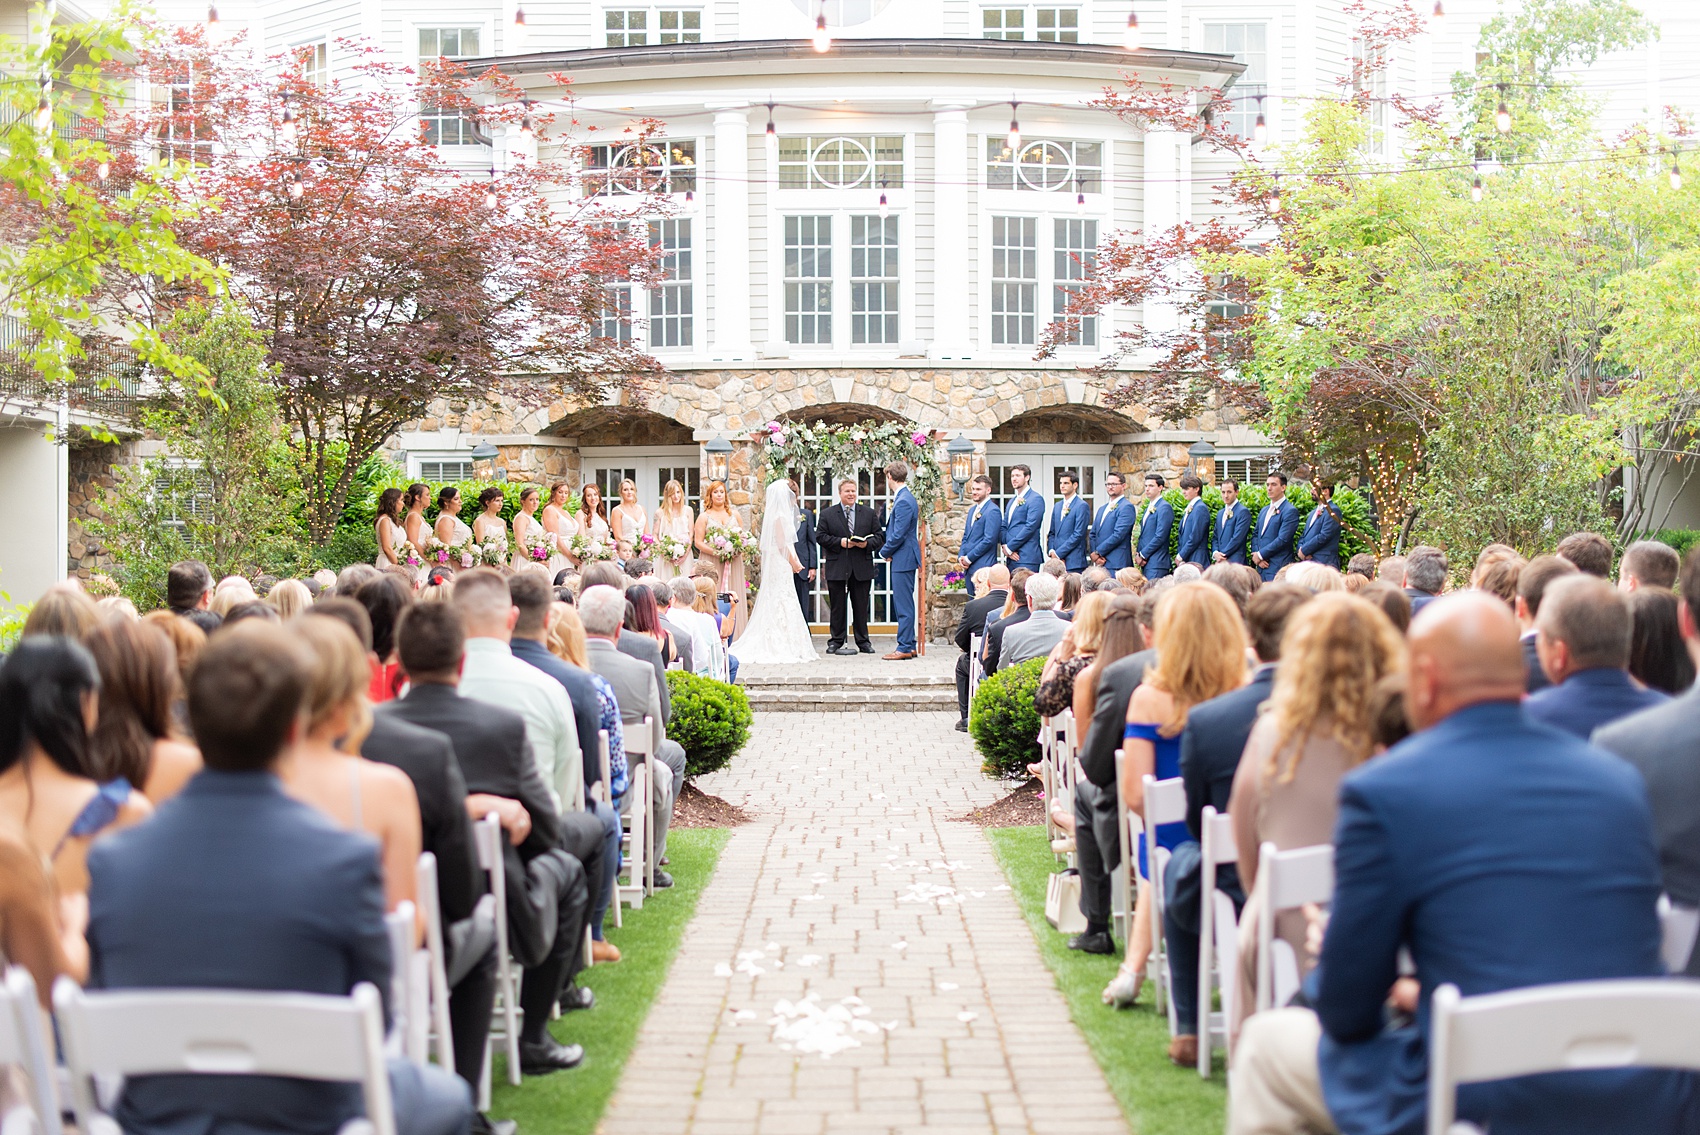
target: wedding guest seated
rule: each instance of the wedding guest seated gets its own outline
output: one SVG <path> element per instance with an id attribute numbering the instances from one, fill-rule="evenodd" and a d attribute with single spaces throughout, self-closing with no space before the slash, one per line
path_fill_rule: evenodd
<path id="1" fill-rule="evenodd" d="M 1504 560 L 1517 558 L 1516 550 L 1503 543 L 1490 543 L 1479 552 L 1472 570 L 1469 583 L 1470 588 L 1482 590 L 1482 578 L 1489 567 Z"/>
<path id="2" fill-rule="evenodd" d="M 232 608 L 240 604 L 260 599 L 251 583 L 245 576 L 231 575 L 218 580 L 209 609 L 222 620 L 228 616 Z"/>
<path id="3" fill-rule="evenodd" d="M 1057 610 L 1066 617 L 1072 619 L 1083 593 L 1081 573 L 1067 572 L 1061 576 L 1063 587 Z"/>
<path id="4" fill-rule="evenodd" d="M 93 601 L 78 588 L 56 587 L 47 591 L 31 608 L 22 628 L 22 636 L 58 636 L 81 641 L 102 622 L 99 610 Z"/>
<path id="5" fill-rule="evenodd" d="M 137 621 L 140 616 L 135 604 L 125 596 L 106 596 L 96 601 L 97 610 L 104 621 Z"/>
<path id="6" fill-rule="evenodd" d="M 31 974 L 42 1009 L 50 1009 L 52 985 L 61 974 L 80 982 L 86 982 L 89 959 L 85 936 L 87 915 L 86 895 L 75 895 L 60 899 L 40 853 L 30 844 L 26 833 L 9 819 L 0 819 L 0 956 L 9 965 L 20 965 Z M 9 1106 L 8 1085 L 0 1079 L 0 1106 Z"/>
<path id="7" fill-rule="evenodd" d="M 389 1007 L 391 960 L 385 925 L 382 873 L 372 840 L 340 827 L 284 791 L 276 772 L 280 761 L 309 729 L 302 711 L 315 662 L 299 642 L 301 626 L 279 627 L 252 621 L 211 641 L 188 689 L 190 713 L 207 767 L 152 821 L 104 840 L 90 853 L 91 986 L 110 989 L 207 987 L 345 995 L 359 982 L 374 983 Z M 139 1135 L 178 1135 L 185 1131 L 291 1131 L 330 1135 L 364 1111 L 359 1085 L 234 1075 L 160 1075 L 130 1078 L 114 1113 L 124 1130 Z M 466 1135 L 473 1112 L 467 1084 L 442 1071 L 395 1059 L 388 1070 L 399 1135 Z M 364 683 L 364 658 L 351 670 L 357 691 Z"/>
<path id="8" fill-rule="evenodd" d="M 613 688 L 627 736 L 648 717 L 652 718 L 657 738 L 661 738 L 662 707 L 653 669 L 617 649 L 621 639 L 624 599 L 615 589 L 598 585 L 588 587 L 581 595 L 578 610 L 588 639 L 587 646 L 591 670 L 603 677 Z M 673 740 L 662 738 L 656 751 L 660 759 L 650 762 L 651 794 L 656 827 L 654 844 L 658 858 L 664 854 L 676 793 L 683 785 L 683 750 Z M 670 887 L 673 879 L 666 872 L 658 869 L 655 874 L 657 887 Z M 676 762 L 668 747 L 678 750 Z"/>
<path id="9" fill-rule="evenodd" d="M 1411 601 L 1402 589 L 1379 580 L 1363 589 L 1359 597 L 1380 609 L 1398 631 L 1402 634 L 1406 632 L 1412 620 Z"/>
<path id="10" fill-rule="evenodd" d="M 495 813 L 508 837 L 504 850 L 510 944 L 523 969 L 519 1001 L 525 1015 L 521 1043 L 522 1072 L 537 1076 L 577 1065 L 584 1059 L 581 1046 L 559 1044 L 546 1029 L 552 1010 L 568 989 L 582 962 L 582 936 L 591 901 L 584 863 L 563 848 L 562 818 L 528 746 L 526 718 L 498 704 L 464 697 L 457 691 L 467 659 L 467 631 L 453 603 L 413 604 L 404 616 L 397 635 L 400 658 L 410 683 L 406 695 L 380 707 L 377 712 L 448 736 L 467 788 L 466 808 L 475 821 Z M 478 1001 L 483 992 L 475 987 L 465 1000 Z"/>
<path id="11" fill-rule="evenodd" d="M 1665 893 L 1677 907 L 1690 911 L 1700 908 L 1700 763 L 1694 758 L 1700 751 L 1700 689 L 1690 689 L 1672 700 L 1606 725 L 1593 733 L 1592 743 L 1625 759 L 1637 769 L 1646 782 Z M 1683 571 L 1679 619 L 1687 650 L 1700 661 L 1700 552 L 1691 552 Z M 1684 973 L 1700 978 L 1700 950 L 1693 950 Z M 1632 599 L 1657 593 L 1643 587 L 1635 592 Z"/>
<path id="12" fill-rule="evenodd" d="M 1483 567 L 1476 576 L 1476 588 L 1500 599 L 1515 610 L 1518 584 L 1522 573 L 1528 563 L 1520 556 L 1513 554 L 1496 558 Z"/>
<path id="13" fill-rule="evenodd" d="M 146 818 L 153 811 L 149 802 L 124 779 L 98 780 L 89 737 L 98 722 L 99 672 L 87 649 L 66 637 L 44 635 L 23 637 L 0 669 L 0 817 L 24 835 L 50 868 L 57 892 L 76 901 L 88 891 L 86 856 L 95 839 L 110 828 L 120 828 Z"/>
<path id="14" fill-rule="evenodd" d="M 1376 558 L 1373 554 L 1360 552 L 1350 557 L 1346 569 L 1346 574 L 1355 574 L 1367 581 L 1372 581 L 1376 578 L 1377 566 Z"/>
<path id="15" fill-rule="evenodd" d="M 214 582 L 206 564 L 197 560 L 176 562 L 168 569 L 166 583 L 166 595 L 167 607 L 173 614 L 183 615 L 194 610 L 204 610 L 209 607 L 213 596 Z"/>
<path id="16" fill-rule="evenodd" d="M 1139 569 L 1134 567 L 1125 567 L 1116 571 L 1114 579 L 1117 584 L 1138 593 L 1142 593 L 1145 586 L 1149 582 Z"/>
<path id="17" fill-rule="evenodd" d="M 287 579 L 281 581 L 268 592 L 265 598 L 277 611 L 282 620 L 287 621 L 311 608 L 313 604 L 313 596 L 306 584 L 297 579 Z"/>
<path id="18" fill-rule="evenodd" d="M 90 739 L 91 760 L 99 780 L 123 779 L 138 788 L 155 806 L 176 793 L 203 766 L 197 749 L 180 738 L 174 717 L 181 681 L 174 650 L 168 636 L 156 626 L 139 622 L 110 622 L 92 631 L 85 642 L 100 672 L 99 714 Z"/>
<path id="19" fill-rule="evenodd" d="M 954 635 L 954 641 L 962 653 L 957 660 L 955 672 L 959 717 L 955 730 L 966 733 L 969 709 L 970 653 L 973 636 L 983 636 L 988 621 L 1004 608 L 1009 596 L 1010 579 L 1008 566 L 996 564 L 978 570 L 975 574 L 974 596 L 965 605 Z"/>
<path id="20" fill-rule="evenodd" d="M 627 560 L 624 565 L 624 570 L 631 580 L 636 581 L 654 577 L 654 568 L 653 561 L 647 558 L 640 557 Z"/>
<path id="21" fill-rule="evenodd" d="M 1562 729 L 1585 740 L 1595 729 L 1634 712 L 1665 702 L 1667 694 L 1639 686 L 1628 673 L 1632 628 L 1627 598 L 1602 578 L 1582 573 L 1555 581 L 1547 587 L 1536 621 L 1536 644 L 1541 666 L 1552 687 L 1529 696 L 1524 709 L 1532 721 Z"/>
<path id="22" fill-rule="evenodd" d="M 1105 588 L 1108 585 L 1113 585 L 1115 581 L 1113 575 L 1106 569 L 1099 565 L 1087 567 L 1081 574 L 1083 591 L 1089 592 Z"/>
<path id="23" fill-rule="evenodd" d="M 683 624 L 674 622 L 672 608 L 672 589 L 669 581 L 652 577 L 643 585 L 651 594 L 656 611 L 659 629 L 667 636 L 667 648 L 674 654 L 668 664 L 676 661 L 685 672 L 694 672 L 694 647 L 689 631 Z"/>
<path id="24" fill-rule="evenodd" d="M 618 635 L 615 646 L 620 653 L 648 664 L 654 673 L 658 690 L 660 713 L 657 720 L 661 738 L 658 743 L 657 755 L 672 771 L 675 792 L 683 787 L 686 765 L 685 751 L 677 742 L 665 736 L 665 729 L 672 721 L 672 706 L 661 643 L 651 634 L 634 632 Z M 591 564 L 581 578 L 586 589 L 600 585 L 614 586 L 608 581 L 619 577 L 612 564 Z M 731 617 L 726 617 L 721 624 L 723 633 L 729 633 L 732 625 Z M 732 681 L 736 680 L 736 658 L 729 658 Z M 658 855 L 665 863 L 665 857 L 657 840 Z M 596 634 L 590 628 L 586 618 L 587 633 Z M 622 606 L 622 626 L 625 610 Z M 657 830 L 666 831 L 664 825 Z"/>
<path id="25" fill-rule="evenodd" d="M 1497 599 L 1468 591 L 1435 601 L 1412 623 L 1406 704 L 1416 734 L 1343 779 L 1335 844 L 1335 886 L 1318 969 L 1306 984 L 1310 1008 L 1282 1008 L 1249 1019 L 1234 1054 L 1228 1133 L 1421 1132 L 1426 1116 L 1428 996 L 1443 983 L 1455 984 L 1467 996 L 1551 983 L 1661 975 L 1658 866 L 1645 786 L 1634 772 L 1574 738 L 1532 724 L 1518 708 L 1524 681 L 1516 623 Z M 1459 1092 L 1459 1117 L 1501 1135 L 1579 1135 L 1609 1131 L 1674 1132 L 1700 1129 L 1693 1076 L 1669 1071 L 1615 1069 L 1556 1074 L 1467 1086 Z M 1415 978 L 1397 981 L 1401 949 L 1414 961 Z"/>
<path id="26" fill-rule="evenodd" d="M 313 660 L 305 702 L 306 728 L 288 758 L 277 769 L 289 794 L 319 809 L 340 827 L 378 839 L 387 910 L 394 911 L 403 900 L 417 903 L 416 867 L 421 848 L 421 811 L 411 780 L 395 767 L 361 759 L 359 752 L 371 723 L 371 709 L 365 693 L 370 681 L 367 649 L 342 620 L 316 611 L 291 624 L 287 631 L 310 652 Z"/>
<path id="27" fill-rule="evenodd" d="M 1283 572 L 1281 577 L 1285 583 L 1303 587 L 1315 594 L 1344 591 L 1345 585 L 1340 572 L 1332 566 L 1312 561 L 1303 561 L 1290 565 L 1290 569 Z"/>
<path id="28" fill-rule="evenodd" d="M 1514 608 L 1521 632 L 1520 640 L 1526 664 L 1526 691 L 1532 694 L 1551 685 L 1541 666 L 1536 643 L 1536 620 L 1548 586 L 1557 579 L 1578 572 L 1574 564 L 1556 555 L 1538 556 L 1526 565 L 1518 577 L 1517 597 Z"/>
<path id="29" fill-rule="evenodd" d="M 275 608 L 262 599 L 252 599 L 236 603 L 223 613 L 223 619 L 220 629 L 225 629 L 247 619 L 255 619 L 266 622 L 281 622 L 280 616 Z"/>
<path id="30" fill-rule="evenodd" d="M 309 581 L 316 584 L 315 601 L 329 591 L 334 591 L 338 582 L 338 573 L 334 572 L 327 568 L 321 568 L 313 573 Z"/>
<path id="31" fill-rule="evenodd" d="M 414 601 L 411 585 L 391 574 L 386 573 L 360 587 L 354 598 L 367 612 L 371 625 L 372 674 L 367 696 L 374 705 L 389 701 L 396 696 L 403 678 L 395 648 L 395 630 L 402 614 Z"/>
<path id="32" fill-rule="evenodd" d="M 1180 737 L 1192 707 L 1245 685 L 1247 643 L 1243 621 L 1235 604 L 1221 589 L 1201 581 L 1175 585 L 1171 578 L 1156 580 L 1151 590 L 1160 590 L 1154 615 L 1154 661 L 1128 703 L 1123 743 L 1124 760 L 1116 789 L 1130 814 L 1143 812 L 1143 778 L 1151 774 L 1159 780 L 1179 778 Z M 1105 1002 L 1123 1007 L 1136 1000 L 1152 946 L 1151 870 L 1142 841 L 1138 862 L 1138 898 L 1123 965 L 1103 993 Z M 1157 826 L 1154 843 L 1171 851 L 1188 837 L 1184 822 Z"/>
<path id="33" fill-rule="evenodd" d="M 1200 925 L 1202 812 L 1206 804 L 1227 815 L 1234 779 L 1253 728 L 1274 687 L 1284 631 L 1292 615 L 1312 599 L 1311 593 L 1300 587 L 1273 584 L 1260 590 L 1250 603 L 1246 615 L 1247 628 L 1258 665 L 1247 685 L 1193 707 L 1182 733 L 1179 762 L 1187 798 L 1187 822 L 1190 839 L 1174 848 L 1165 875 L 1164 925 L 1177 1023 L 1168 1058 L 1179 1066 L 1193 1066 L 1197 1059 L 1197 968 Z M 1217 886 L 1233 900 L 1237 914 L 1247 898 L 1236 866 L 1225 863 L 1217 868 Z"/>
<path id="34" fill-rule="evenodd" d="M 1262 579 L 1254 570 L 1248 572 L 1241 570 L 1244 566 L 1227 561 L 1219 561 L 1204 570 L 1201 579 L 1224 589 L 1235 602 L 1243 616 L 1247 610 L 1249 601 Z M 1255 583 L 1249 577 L 1255 577 Z"/>
<path id="35" fill-rule="evenodd" d="M 1656 540 L 1642 540 L 1630 544 L 1625 550 L 1619 566 L 1618 587 L 1627 592 L 1645 589 L 1669 593 L 1675 587 L 1682 565 L 1680 556 L 1673 547 Z"/>
<path id="36" fill-rule="evenodd" d="M 1025 623 L 1032 613 L 1025 594 L 1028 582 L 1037 574 L 1027 569 L 1019 568 L 1011 573 L 1009 592 L 1003 605 L 996 613 L 988 615 L 981 650 L 982 664 L 986 675 L 995 674 L 1000 665 L 1000 655 L 1004 636 L 1010 628 Z"/>
<path id="37" fill-rule="evenodd" d="M 1049 654 L 1069 628 L 1070 622 L 1059 615 L 1055 609 L 1062 589 L 1061 579 L 1042 572 L 1027 580 L 1026 595 L 1029 618 L 1022 623 L 1012 627 L 1004 634 L 1001 646 L 1002 665 L 1011 666 Z"/>
<path id="38" fill-rule="evenodd" d="M 680 659 L 679 650 L 670 632 L 663 627 L 653 592 L 646 584 L 635 583 L 625 591 L 627 603 L 627 615 L 623 627 L 635 635 L 646 637 L 657 644 L 659 658 L 663 666 L 663 682 L 666 667 Z"/>
<path id="39" fill-rule="evenodd" d="M 1387 583 L 1395 587 L 1403 588 L 1406 568 L 1406 558 L 1402 556 L 1392 556 L 1381 560 L 1376 570 L 1375 581 Z"/>
<path id="40" fill-rule="evenodd" d="M 716 657 L 725 661 L 727 680 L 736 683 L 739 666 L 738 659 L 729 655 L 722 632 L 725 620 L 719 610 L 716 595 L 716 584 L 713 577 L 693 574 L 691 581 L 698 596 L 692 610 L 708 617 L 714 624 L 719 644 L 716 650 Z"/>
<path id="41" fill-rule="evenodd" d="M 186 692 L 189 678 L 207 641 L 205 633 L 195 624 L 168 611 L 156 610 L 142 616 L 141 622 L 161 630 L 172 643 L 179 681 L 174 694 L 174 717 L 181 732 L 187 733 L 188 723 L 186 705 Z"/>
<path id="42" fill-rule="evenodd" d="M 1405 561 L 1404 592 L 1411 601 L 1413 619 L 1430 602 L 1441 594 L 1446 585 L 1448 570 L 1447 558 L 1441 549 L 1425 545 L 1419 545 L 1411 550 Z"/>
<path id="43" fill-rule="evenodd" d="M 1189 563 L 1183 563 L 1171 573 L 1178 583 L 1183 583 L 1196 581 L 1202 578 L 1203 570 L 1197 564 Z"/>
<path id="44" fill-rule="evenodd" d="M 1609 580 L 1612 560 L 1614 555 L 1611 543 L 1602 535 L 1592 532 L 1578 532 L 1567 536 L 1559 542 L 1555 550 L 1556 554 L 1574 564 L 1581 573 Z"/>
<path id="45" fill-rule="evenodd" d="M 712 655 L 704 659 L 698 652 L 701 648 L 712 651 L 712 634 L 708 632 L 692 608 L 695 598 L 695 590 L 688 580 L 676 576 L 670 580 L 657 582 L 654 586 L 657 604 L 662 613 L 664 624 L 671 629 L 679 649 L 682 668 L 688 672 L 700 674 L 705 673 L 712 662 Z"/>
<path id="46" fill-rule="evenodd" d="M 1670 591 L 1640 588 L 1628 594 L 1632 625 L 1631 647 L 1628 668 L 1631 677 L 1649 689 L 1672 695 L 1679 695 L 1692 688 L 1696 677 L 1695 663 L 1685 644 L 1680 627 L 1678 599 Z"/>
<path id="47" fill-rule="evenodd" d="M 1042 717 L 1054 717 L 1074 708 L 1076 678 L 1095 660 L 1102 642 L 1105 619 L 1112 597 L 1106 593 L 1096 592 L 1083 597 L 1074 618 L 1060 640 L 1052 649 L 1042 672 L 1034 706 Z"/>
<path id="48" fill-rule="evenodd" d="M 1253 727 L 1235 775 L 1229 807 L 1238 851 L 1238 879 L 1249 899 L 1241 919 L 1240 969 L 1229 1036 L 1235 1037 L 1255 1010 L 1257 964 L 1256 929 L 1261 907 L 1254 891 L 1261 847 L 1268 842 L 1283 851 L 1333 842 L 1340 780 L 1371 756 L 1374 745 L 1374 687 L 1382 678 L 1405 671 L 1405 641 L 1380 610 L 1355 597 L 1321 594 L 1292 613 L 1281 647 L 1282 658 L 1266 711 Z M 1277 912 L 1275 932 L 1292 946 L 1302 974 L 1310 969 L 1304 918 L 1297 911 Z"/>
<path id="49" fill-rule="evenodd" d="M 373 580 L 381 577 L 382 573 L 371 564 L 355 563 L 345 567 L 337 575 L 335 589 L 337 596 L 351 599 L 355 598 L 360 587 Z"/>

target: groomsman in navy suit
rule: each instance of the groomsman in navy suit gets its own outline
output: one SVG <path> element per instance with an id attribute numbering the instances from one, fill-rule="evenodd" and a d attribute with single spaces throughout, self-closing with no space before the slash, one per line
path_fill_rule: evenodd
<path id="1" fill-rule="evenodd" d="M 1213 562 L 1246 563 L 1247 543 L 1251 522 L 1249 510 L 1237 500 L 1239 488 L 1237 481 L 1225 480 L 1221 488 L 1224 505 L 1217 515 L 1214 541 L 1211 555 Z"/>
<path id="2" fill-rule="evenodd" d="M 1342 518 L 1337 508 L 1332 505 L 1332 486 L 1317 483 L 1317 504 L 1307 522 L 1300 538 L 1299 549 L 1301 558 L 1339 569 L 1339 550 Z"/>
<path id="3" fill-rule="evenodd" d="M 1178 556 L 1180 561 L 1194 564 L 1202 570 L 1210 564 L 1209 542 L 1211 525 L 1208 505 L 1201 500 L 1202 481 L 1195 473 L 1185 473 L 1178 482 L 1187 502 L 1180 516 L 1180 530 L 1178 538 Z"/>
<path id="4" fill-rule="evenodd" d="M 973 574 L 981 568 L 991 566 L 997 562 L 1002 530 L 1002 514 L 996 502 L 989 499 L 992 488 L 990 478 L 981 473 L 970 481 L 970 492 L 973 503 L 969 511 L 960 550 L 959 565 L 965 574 L 965 583 L 970 599 L 974 596 Z"/>
<path id="5" fill-rule="evenodd" d="M 1009 472 L 1010 482 L 1015 494 L 1008 504 L 1008 512 L 1004 519 L 1002 540 L 1008 551 L 1007 565 L 1012 573 L 1020 567 L 1035 572 L 1041 571 L 1043 561 L 1042 532 L 1045 516 L 1044 498 L 1030 487 L 1031 468 L 1023 463 L 1011 467 Z"/>
<path id="6" fill-rule="evenodd" d="M 906 483 L 909 475 L 909 465 L 898 460 L 886 465 L 885 472 L 888 486 L 897 486 L 885 530 L 887 536 L 879 554 L 889 562 L 892 603 L 897 623 L 896 650 L 883 656 L 884 660 L 908 660 L 916 657 L 916 575 L 921 562 L 917 523 L 919 514 L 917 504 Z"/>
<path id="7" fill-rule="evenodd" d="M 1261 512 L 1251 539 L 1252 559 L 1264 581 L 1272 581 L 1279 570 L 1295 559 L 1294 540 L 1300 517 L 1297 509 L 1285 497 L 1288 478 L 1283 472 L 1270 473 L 1266 481 L 1269 502 Z"/>
<path id="8" fill-rule="evenodd" d="M 1135 561 L 1147 579 L 1154 580 L 1169 575 L 1173 567 L 1171 541 L 1175 520 L 1173 507 L 1162 497 L 1166 484 L 1165 479 L 1159 474 L 1147 474 L 1144 481 L 1144 495 L 1149 503 L 1141 522 Z"/>
<path id="9" fill-rule="evenodd" d="M 1069 572 L 1084 572 L 1088 566 L 1090 516 L 1088 507 L 1077 497 L 1078 477 L 1071 471 L 1060 473 L 1058 478 L 1062 494 L 1052 507 L 1049 532 L 1049 554 L 1061 561 Z"/>
<path id="10" fill-rule="evenodd" d="M 1099 509 L 1092 528 L 1090 562 L 1113 573 L 1122 568 L 1132 566 L 1131 536 L 1136 509 L 1122 497 L 1125 490 L 1125 479 L 1120 473 L 1112 472 L 1106 477 L 1106 491 L 1110 500 Z"/>

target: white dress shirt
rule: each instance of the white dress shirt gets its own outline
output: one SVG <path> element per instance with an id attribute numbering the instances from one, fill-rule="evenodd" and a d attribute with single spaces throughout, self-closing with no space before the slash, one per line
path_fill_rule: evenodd
<path id="1" fill-rule="evenodd" d="M 527 741 L 536 767 L 550 791 L 558 811 L 581 806 L 583 771 L 573 706 L 565 689 L 557 679 L 514 657 L 508 644 L 498 638 L 467 638 L 459 692 L 464 696 L 519 712 L 525 720 Z"/>

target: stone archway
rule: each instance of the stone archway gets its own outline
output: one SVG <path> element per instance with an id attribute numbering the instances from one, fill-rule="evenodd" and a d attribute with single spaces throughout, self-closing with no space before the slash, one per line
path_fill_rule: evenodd
<path id="1" fill-rule="evenodd" d="M 579 446 L 671 446 L 693 444 L 691 427 L 651 410 L 624 406 L 596 406 L 565 415 L 539 432 L 541 436 L 555 437 Z"/>
<path id="2" fill-rule="evenodd" d="M 820 421 L 832 426 L 845 426 L 867 421 L 887 422 L 894 421 L 910 421 L 904 415 L 879 406 L 846 402 L 805 406 L 779 414 L 775 420 L 811 424 Z"/>
<path id="3" fill-rule="evenodd" d="M 990 441 L 995 444 L 1112 444 L 1117 436 L 1137 432 L 1141 427 L 1133 418 L 1116 411 L 1089 405 L 1064 404 L 1048 406 L 1023 412 L 1003 422 L 991 431 Z"/>

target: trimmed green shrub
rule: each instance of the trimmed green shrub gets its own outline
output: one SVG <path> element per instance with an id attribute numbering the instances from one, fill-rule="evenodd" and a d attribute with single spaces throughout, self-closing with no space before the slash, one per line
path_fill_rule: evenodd
<path id="1" fill-rule="evenodd" d="M 1036 694 L 1045 659 L 1035 658 L 1011 667 L 1002 668 L 979 683 L 969 714 L 969 732 L 982 756 L 982 770 L 989 777 L 1012 780 L 1027 778 L 1026 765 L 1038 759 L 1039 749 L 1037 738 L 1041 720 L 1035 706 Z"/>
<path id="2" fill-rule="evenodd" d="M 1343 517 L 1340 551 L 1342 567 L 1353 554 L 1376 551 L 1376 530 L 1366 501 L 1355 490 L 1342 486 L 1336 489 L 1333 502 Z M 1289 486 L 1287 498 L 1301 514 L 1301 523 L 1295 533 L 1295 549 L 1302 537 L 1316 503 L 1310 487 L 1306 483 L 1294 481 Z M 1238 501 L 1250 511 L 1254 524 L 1258 514 L 1268 502 L 1267 491 L 1260 485 L 1248 485 L 1241 488 Z M 1186 506 L 1185 494 L 1177 487 L 1169 487 L 1162 495 L 1174 510 L 1177 520 L 1171 532 L 1171 553 L 1178 556 L 1179 518 Z M 1224 504 L 1218 485 L 1207 483 L 1200 495 L 1209 509 L 1211 530 L 1213 541 L 1217 516 Z M 1140 497 L 1132 538 L 1137 545 L 1139 525 L 1151 503 Z"/>
<path id="3" fill-rule="evenodd" d="M 1676 550 L 1685 560 L 1691 548 L 1700 543 L 1700 530 L 1692 529 L 1661 529 L 1647 538 L 1667 544 Z"/>
<path id="4" fill-rule="evenodd" d="M 686 777 L 700 776 L 723 768 L 747 743 L 753 716 L 746 694 L 739 686 L 677 670 L 666 673 L 671 701 L 672 714 L 666 736 L 682 745 L 687 757 Z"/>

